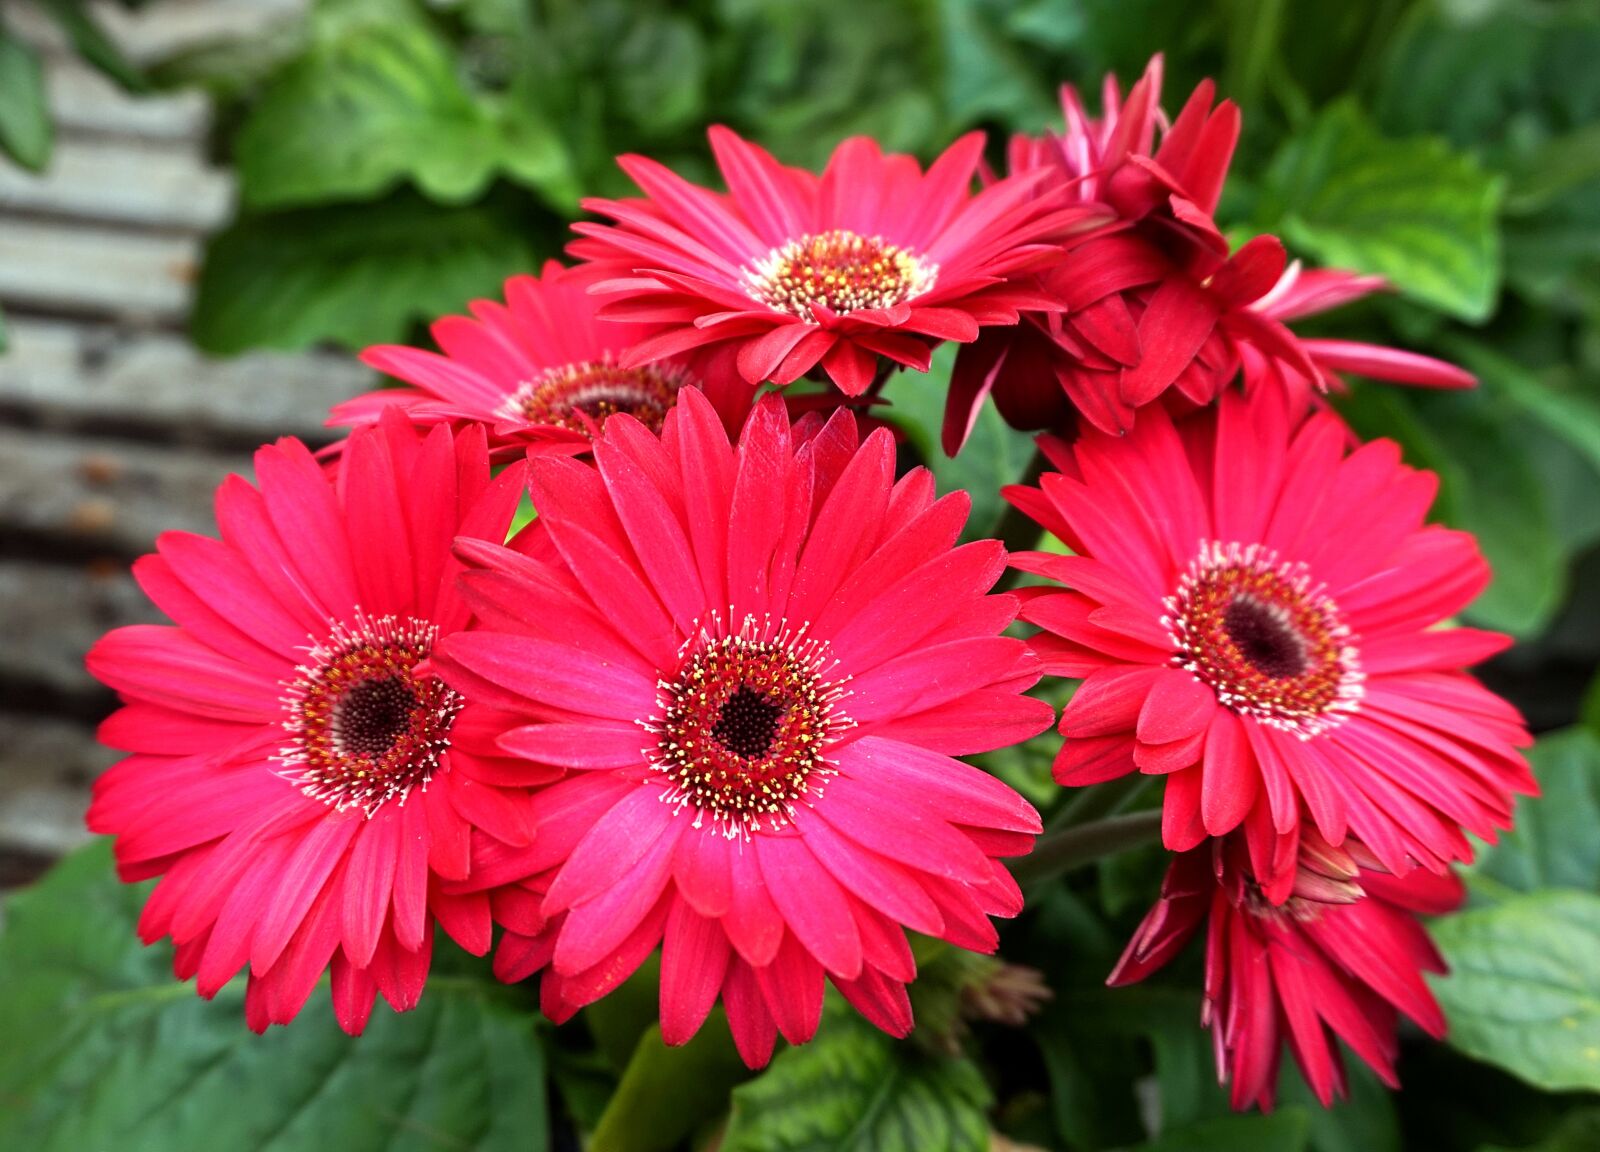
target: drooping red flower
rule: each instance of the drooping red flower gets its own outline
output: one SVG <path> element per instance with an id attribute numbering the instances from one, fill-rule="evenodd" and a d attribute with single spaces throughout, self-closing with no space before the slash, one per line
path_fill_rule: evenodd
<path id="1" fill-rule="evenodd" d="M 466 876 L 475 841 L 527 842 L 531 791 L 498 785 L 493 744 L 486 745 L 459 694 L 425 670 L 434 645 L 469 621 L 450 551 L 455 537 L 501 543 L 518 503 L 525 465 L 518 463 L 492 481 L 482 430 L 421 432 L 393 413 L 354 433 L 337 467 L 327 472 L 292 438 L 261 449 L 254 458 L 259 488 L 233 475 L 215 497 L 221 539 L 169 531 L 133 569 L 141 587 L 175 624 L 118 628 L 102 638 L 87 657 L 92 674 L 120 693 L 125 705 L 101 727 L 102 741 L 130 754 L 97 780 L 88 822 L 93 831 L 114 836 L 118 872 L 129 882 L 160 876 L 138 925 L 143 940 L 174 939 L 176 973 L 208 998 L 248 966 L 247 1021 L 256 1031 L 294 1018 L 326 970 L 337 1020 L 351 1034 L 362 1031 L 378 992 L 398 1011 L 415 1006 L 427 977 L 435 920 L 463 946 L 482 955 L 492 942 L 488 895 L 450 896 L 440 885 Z"/>
<path id="2" fill-rule="evenodd" d="M 1334 849 L 1311 831 L 1303 841 L 1287 888 L 1276 900 L 1269 897 L 1251 872 L 1250 855 L 1236 835 L 1198 847 L 1172 860 L 1158 901 L 1137 931 L 1107 982 L 1115 986 L 1137 982 L 1167 964 L 1206 923 L 1204 1024 L 1212 1030 L 1219 1076 L 1230 1082 L 1231 1107 L 1272 1109 L 1284 1042 L 1324 1107 L 1346 1092 L 1346 1076 L 1337 1040 L 1341 1040 L 1391 1088 L 1396 1087 L 1397 1019 L 1403 1013 L 1436 1039 L 1445 1035 L 1446 1021 L 1423 977 L 1424 972 L 1443 973 L 1447 968 L 1416 916 L 1447 913 L 1460 903 L 1464 891 L 1455 876 L 1416 870 L 1401 878 L 1385 873 L 1370 852 L 1353 839 Z"/>
<path id="3" fill-rule="evenodd" d="M 1041 175 L 1003 181 L 973 196 L 971 189 L 984 142 L 976 132 L 957 141 L 924 173 L 909 155 L 884 155 L 869 137 L 849 138 L 837 148 L 822 176 L 783 166 L 765 151 L 723 127 L 712 127 L 709 140 L 730 192 L 724 195 L 694 186 L 647 157 L 623 156 L 618 162 L 648 199 L 586 201 L 584 207 L 611 218 L 615 224 L 580 223 L 570 253 L 588 261 L 596 291 L 610 298 L 602 318 L 666 327 L 642 338 L 623 358 L 624 365 L 645 364 L 711 344 L 736 346 L 739 370 L 747 382 L 790 383 L 818 365 L 847 396 L 861 395 L 872 382 L 880 357 L 926 371 L 932 346 L 945 340 L 971 342 L 983 325 L 1015 323 L 1021 307 L 1049 307 L 1051 302 L 1007 278 L 1050 254 L 1043 242 L 1104 220 L 1098 207 L 1061 207 L 1062 196 L 1034 196 Z"/>
<path id="4" fill-rule="evenodd" d="M 1508 637 L 1471 628 L 1439 628 L 1468 605 L 1491 577 L 1471 535 L 1424 523 L 1437 478 L 1402 465 L 1395 443 L 1379 440 L 1350 452 L 1343 423 L 1326 411 L 1292 427 L 1282 397 L 1263 392 L 1251 402 L 1229 391 L 1219 405 L 1178 426 L 1157 408 L 1124 438 L 1089 430 L 1071 445 L 1046 444 L 1059 473 L 1045 473 L 1041 489 L 1010 488 L 1008 497 L 1067 544 L 1076 555 L 1018 554 L 1013 565 L 1060 582 L 1070 591 L 1039 590 L 1020 614 L 1049 633 L 1033 639 L 1050 672 L 1084 680 L 1062 715 L 1055 778 L 1064 785 L 1092 784 L 1136 771 L 1166 776 L 1163 837 L 1170 850 L 1185 851 L 1244 824 L 1252 829 L 1253 873 L 1270 885 L 1277 875 L 1273 838 L 1297 834 L 1304 809 L 1329 844 L 1357 836 L 1397 875 L 1418 862 L 1437 870 L 1472 853 L 1463 829 L 1489 841 L 1510 822 L 1514 794 L 1536 791 L 1519 749 L 1531 743 L 1519 714 L 1462 670 L 1506 648 Z"/>
<path id="5" fill-rule="evenodd" d="M 1247 391 L 1262 385 L 1282 387 L 1288 392 L 1293 410 L 1302 414 L 1316 404 L 1323 393 L 1345 391 L 1345 373 L 1418 387 L 1452 389 L 1475 387 L 1477 378 L 1462 368 L 1432 357 L 1382 345 L 1339 339 L 1295 337 L 1317 372 L 1312 379 L 1285 370 L 1284 362 L 1261 355 L 1253 346 L 1241 345 L 1242 377 Z M 1251 303 L 1251 309 L 1270 319 L 1284 323 L 1319 314 L 1389 288 L 1384 278 L 1335 269 L 1305 269 L 1295 260 L 1268 294 Z"/>
<path id="6" fill-rule="evenodd" d="M 1098 201 L 1115 214 L 1117 225 L 1064 245 L 1061 257 L 1037 273 L 1038 290 L 1058 303 L 1055 310 L 1025 313 L 1018 327 L 989 329 L 959 353 L 948 396 L 943 441 L 947 453 L 959 452 L 988 396 L 1008 422 L 1022 429 L 1059 428 L 1076 418 L 1106 432 L 1127 431 L 1140 408 L 1162 399 L 1203 406 L 1243 372 L 1247 388 L 1272 381 L 1305 391 L 1326 386 L 1326 370 L 1347 369 L 1399 382 L 1468 387 L 1471 376 L 1435 360 L 1377 347 L 1301 341 L 1282 322 L 1333 305 L 1334 292 L 1307 308 L 1308 295 L 1296 295 L 1281 241 L 1260 235 L 1233 252 L 1213 218 L 1240 130 L 1239 110 L 1230 102 L 1215 103 L 1212 82 L 1202 82 L 1169 127 L 1159 105 L 1163 63 L 1157 55 L 1123 103 L 1114 78 L 1107 79 L 1103 120 L 1091 120 L 1071 86 L 1061 90 L 1065 133 L 1013 138 L 1009 155 L 1011 176 L 1046 174 L 1039 189 L 1064 188 L 1082 205 Z M 1371 280 L 1333 272 L 1347 284 Z"/>
<path id="7" fill-rule="evenodd" d="M 375 422 L 383 411 L 398 409 L 419 425 L 480 423 L 489 430 L 491 450 L 499 457 L 520 455 L 526 450 L 576 455 L 588 451 L 593 433 L 615 412 L 626 412 L 657 430 L 685 383 L 702 388 L 731 428 L 738 429 L 753 402 L 754 390 L 737 376 L 731 358 L 703 352 L 677 356 L 649 364 L 625 366 L 622 361 L 631 343 L 652 330 L 602 322 L 595 317 L 599 304 L 576 273 L 551 260 L 537 277 L 522 274 L 505 281 L 505 303 L 481 299 L 470 303 L 471 317 L 449 316 L 436 321 L 430 330 L 442 353 L 395 345 L 372 346 L 362 353 L 363 363 L 415 387 L 374 391 L 332 407 L 329 426 L 359 426 Z"/>
<path id="8" fill-rule="evenodd" d="M 657 437 L 628 417 L 612 419 L 595 446 L 596 469 L 552 457 L 531 461 L 531 488 L 548 548 L 530 556 L 473 541 L 461 550 L 471 568 L 462 585 L 483 626 L 443 639 L 436 661 L 444 680 L 469 699 L 524 718 L 499 741 L 505 751 L 572 774 L 540 792 L 532 848 L 493 862 L 493 877 L 553 875 L 543 905 L 554 927 L 542 942 L 508 931 L 496 971 L 513 980 L 550 958 L 540 993 L 546 1012 L 559 1021 L 613 989 L 661 945 L 660 1021 L 668 1044 L 685 1043 L 720 996 L 741 1054 L 754 1067 L 768 1060 L 777 1032 L 798 1043 L 816 1030 L 827 976 L 866 1017 L 898 1036 L 912 1026 L 905 984 L 915 973 L 903 926 L 985 952 L 997 945 L 990 915 L 1015 915 L 1022 898 L 999 858 L 1026 852 L 1040 827 L 1035 810 L 1002 782 L 952 757 L 1017 742 L 1049 726 L 1050 707 L 1021 693 L 1037 680 L 1037 661 L 1021 641 L 999 635 L 1016 614 L 1015 597 L 987 594 L 1005 564 L 997 541 L 954 546 L 970 504 L 960 491 L 936 500 L 931 475 L 920 468 L 895 481 L 893 439 L 882 429 L 858 444 L 856 420 L 846 410 L 792 427 L 777 396 L 762 399 L 733 447 L 707 403 L 689 388 Z"/>

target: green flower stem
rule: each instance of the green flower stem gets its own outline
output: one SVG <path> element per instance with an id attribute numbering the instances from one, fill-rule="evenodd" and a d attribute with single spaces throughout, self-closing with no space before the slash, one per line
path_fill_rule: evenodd
<path id="1" fill-rule="evenodd" d="M 1083 824 L 1122 812 L 1153 782 L 1153 778 L 1139 773 L 1131 773 L 1120 778 L 1077 790 L 1072 799 L 1055 812 L 1045 826 L 1045 834 Z"/>
<path id="2" fill-rule="evenodd" d="M 1023 888 L 1034 888 L 1073 869 L 1157 839 L 1160 833 L 1161 815 L 1160 810 L 1143 810 L 1046 832 L 1037 842 L 1033 852 L 1011 864 L 1013 874 Z"/>

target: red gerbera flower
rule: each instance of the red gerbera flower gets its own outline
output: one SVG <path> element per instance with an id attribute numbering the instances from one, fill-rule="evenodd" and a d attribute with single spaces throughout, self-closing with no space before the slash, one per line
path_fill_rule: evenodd
<path id="1" fill-rule="evenodd" d="M 492 762 L 454 748 L 477 727 L 456 692 L 423 669 L 436 642 L 468 622 L 449 548 L 456 537 L 502 542 L 519 500 L 525 464 L 491 480 L 483 432 L 417 431 L 393 414 L 376 427 L 356 431 L 332 477 L 292 438 L 261 449 L 255 459 L 259 490 L 236 475 L 224 482 L 215 499 L 221 540 L 171 531 L 133 568 L 140 585 L 176 625 L 122 627 L 103 637 L 87 657 L 92 674 L 121 693 L 125 705 L 101 727 L 104 742 L 131 754 L 97 780 L 89 828 L 115 837 L 118 869 L 127 882 L 162 876 L 140 918 L 143 940 L 173 937 L 176 973 L 209 998 L 248 964 L 247 1021 L 256 1030 L 294 1018 L 324 971 L 331 968 L 334 1011 L 346 1032 L 361 1032 L 378 991 L 399 1011 L 416 1005 L 429 969 L 433 918 L 470 951 L 487 951 L 492 929 L 487 896 L 451 897 L 439 882 L 467 875 L 471 843 L 490 834 L 520 845 L 528 836 L 528 792 L 498 787 Z"/>
<path id="2" fill-rule="evenodd" d="M 430 331 L 443 354 L 394 344 L 369 347 L 360 358 L 369 366 L 414 385 L 415 389 L 381 389 L 332 407 L 329 426 L 359 426 L 375 422 L 381 413 L 395 407 L 420 425 L 478 423 L 488 427 L 496 456 L 521 455 L 525 449 L 563 454 L 587 453 L 593 432 L 615 412 L 626 412 L 657 430 L 684 384 L 694 384 L 706 393 L 731 428 L 738 429 L 753 400 L 753 389 L 739 378 L 729 357 L 704 354 L 679 356 L 646 365 L 625 366 L 621 361 L 630 344 L 649 330 L 598 321 L 597 303 L 574 272 L 551 260 L 537 277 L 522 274 L 505 281 L 505 303 L 479 299 L 469 305 L 474 317 L 448 316 L 434 323 Z"/>
<path id="3" fill-rule="evenodd" d="M 1260 235 L 1232 254 L 1213 217 L 1240 130 L 1239 112 L 1230 101 L 1214 105 L 1214 85 L 1204 80 L 1169 127 L 1159 107 L 1162 61 L 1157 55 L 1123 103 L 1114 78 L 1107 78 L 1103 120 L 1090 120 L 1076 91 L 1062 88 L 1065 134 L 1014 138 L 1010 151 L 1010 173 L 1046 174 L 1042 189 L 1065 188 L 1080 201 L 1097 200 L 1113 212 L 1120 225 L 1068 246 L 1061 259 L 1038 273 L 1038 290 L 1059 304 L 1053 312 L 1026 313 L 1020 326 L 987 331 L 959 353 L 947 402 L 943 442 L 947 453 L 959 452 L 985 398 L 992 395 L 1002 416 L 1017 428 L 1059 428 L 1076 414 L 1095 428 L 1115 433 L 1132 427 L 1137 409 L 1167 396 L 1189 405 L 1206 405 L 1245 368 L 1246 385 L 1274 379 L 1302 391 L 1327 384 L 1319 363 L 1407 383 L 1464 387 L 1472 377 L 1438 361 L 1373 346 L 1300 341 L 1281 321 L 1333 306 L 1333 299 L 1310 302 L 1329 281 L 1296 298 L 1281 241 Z M 1353 274 L 1331 273 L 1349 285 Z"/>
<path id="4" fill-rule="evenodd" d="M 707 403 L 691 388 L 668 417 L 661 438 L 619 416 L 595 444 L 596 469 L 549 457 L 531 462 L 531 488 L 549 548 L 538 557 L 471 542 L 464 588 L 484 626 L 444 639 L 436 660 L 446 681 L 469 698 L 525 717 L 500 740 L 505 750 L 574 774 L 539 793 L 537 834 L 519 869 L 527 877 L 558 868 L 543 906 L 555 927 L 546 947 L 508 932 L 500 975 L 516 980 L 554 951 L 541 991 L 545 1010 L 558 1021 L 617 986 L 661 943 L 661 1021 L 667 1043 L 684 1043 L 721 995 L 739 1051 L 753 1067 L 768 1060 L 777 1031 L 796 1043 L 811 1037 L 819 1019 L 826 975 L 866 1017 L 899 1036 L 912 1026 L 904 985 L 915 973 L 903 926 L 985 952 L 997 944 L 989 916 L 1016 914 L 1021 894 L 998 858 L 1026 852 L 1040 827 L 1035 810 L 1003 783 L 952 757 L 1014 743 L 1049 726 L 1049 706 L 1020 694 L 1037 680 L 1037 661 L 1021 641 L 998 635 L 1015 616 L 1015 597 L 985 594 L 1003 570 L 1004 550 L 994 540 L 954 547 L 970 503 L 960 491 L 935 500 L 931 475 L 921 468 L 895 482 L 892 436 L 880 429 L 858 445 L 855 417 L 809 418 L 795 434 L 776 395 L 761 400 L 734 448 Z"/>
<path id="5" fill-rule="evenodd" d="M 1378 440 L 1347 454 L 1347 432 L 1335 415 L 1323 411 L 1293 430 L 1283 413 L 1283 397 L 1265 393 L 1250 403 L 1230 391 L 1219 405 L 1178 428 L 1158 409 L 1124 438 L 1088 431 L 1072 445 L 1046 444 L 1060 474 L 1045 474 L 1041 489 L 1010 488 L 1007 496 L 1069 545 L 1077 555 L 1021 554 L 1012 563 L 1065 584 L 1071 591 L 1043 591 L 1025 603 L 1021 617 L 1053 634 L 1033 641 L 1051 673 L 1085 679 L 1063 714 L 1056 780 L 1065 785 L 1091 784 L 1136 771 L 1166 776 L 1163 835 L 1168 848 L 1181 852 L 1243 824 L 1289 837 L 1300 826 L 1302 803 L 1328 843 L 1355 835 L 1398 875 L 1418 861 L 1437 870 L 1472 853 L 1462 828 L 1488 840 L 1509 823 L 1514 793 L 1536 790 L 1519 748 L 1531 743 L 1518 712 L 1460 670 L 1504 649 L 1509 638 L 1471 628 L 1438 628 L 1470 603 L 1491 577 L 1471 535 L 1423 522 L 1437 487 L 1434 475 L 1403 466 L 1394 443 Z M 1272 884 L 1271 835 L 1251 837 L 1254 874 Z"/>
<path id="6" fill-rule="evenodd" d="M 981 133 L 959 139 L 924 174 L 911 156 L 882 154 L 870 138 L 854 137 L 838 146 L 822 176 L 782 166 L 771 155 L 723 127 L 711 128 L 710 143 L 730 191 L 726 196 L 692 185 L 648 158 L 623 155 L 618 162 L 650 198 L 642 200 L 588 200 L 584 207 L 612 218 L 616 224 L 579 223 L 571 253 L 591 262 L 596 291 L 616 297 L 600 313 L 604 318 L 667 326 L 630 349 L 622 363 L 635 366 L 711 344 L 734 344 L 745 381 L 788 384 L 818 365 L 850 397 L 863 393 L 874 378 L 878 355 L 925 372 L 932 345 L 945 340 L 972 341 L 982 325 L 1016 323 L 1019 307 L 1049 307 L 1050 303 L 1006 278 L 1050 253 L 1040 242 L 1102 221 L 1102 209 L 1060 206 L 1062 197 L 1033 195 L 1042 175 L 1002 182 L 974 196 L 970 191 L 984 145 Z"/>
<path id="7" fill-rule="evenodd" d="M 1262 356 L 1250 345 L 1241 346 L 1242 374 L 1247 390 L 1261 383 L 1281 385 L 1289 392 L 1294 410 L 1304 413 L 1327 391 L 1345 391 L 1343 373 L 1420 387 L 1454 389 L 1475 387 L 1477 379 L 1465 369 L 1431 357 L 1364 341 L 1295 337 L 1317 371 L 1312 379 L 1284 370 L 1283 362 Z M 1272 289 L 1249 307 L 1272 320 L 1286 322 L 1326 312 L 1390 287 L 1383 278 L 1334 269 L 1304 270 L 1295 260 Z"/>
<path id="8" fill-rule="evenodd" d="M 1284 893 L 1271 900 L 1252 873 L 1248 853 L 1236 835 L 1184 853 L 1171 863 L 1157 904 L 1146 917 L 1107 982 L 1115 986 L 1137 982 L 1165 965 L 1207 921 L 1205 992 L 1202 1020 L 1213 1032 L 1219 1076 L 1231 1082 L 1231 1106 L 1272 1108 L 1283 1041 L 1324 1107 L 1346 1092 L 1345 1070 L 1335 1039 L 1341 1039 L 1391 1087 L 1399 1087 L 1395 1071 L 1398 1016 L 1402 1012 L 1435 1038 L 1444 1036 L 1447 1023 L 1421 973 L 1447 969 L 1415 914 L 1438 915 L 1457 907 L 1464 893 L 1456 877 L 1417 870 L 1401 878 L 1384 873 L 1371 853 L 1353 839 L 1335 849 L 1308 832 Z"/>

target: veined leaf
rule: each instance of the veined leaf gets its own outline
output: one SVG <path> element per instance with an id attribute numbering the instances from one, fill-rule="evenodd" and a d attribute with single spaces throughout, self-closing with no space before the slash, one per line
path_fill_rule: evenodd
<path id="1" fill-rule="evenodd" d="M 489 204 L 452 210 L 435 207 L 410 194 L 373 204 L 308 210 L 243 219 L 210 242 L 192 321 L 194 341 L 207 351 L 228 355 L 252 347 L 299 349 L 327 340 L 353 348 L 405 338 L 413 323 L 460 310 L 472 297 L 497 294 L 505 277 L 535 268 L 535 259 L 513 215 Z"/>
<path id="2" fill-rule="evenodd" d="M 1519 801 L 1515 825 L 1494 845 L 1483 848 L 1473 871 L 1527 893 L 1543 888 L 1573 888 L 1600 894 L 1600 793 L 1600 739 L 1586 729 L 1576 728 L 1541 737 L 1529 755 L 1542 795 Z"/>
<path id="3" fill-rule="evenodd" d="M 785 1050 L 775 1058 L 768 1071 L 734 1091 L 732 1112 L 720 1152 L 987 1152 L 990 1131 L 985 1114 L 992 1097 L 978 1067 L 965 1057 L 933 1055 L 915 1045 L 894 1041 L 851 1012 L 829 1012 L 814 1042 Z"/>
<path id="4" fill-rule="evenodd" d="M 360 1152 L 470 1148 L 522 1152 L 549 1147 L 542 1057 L 531 1010 L 487 977 L 436 977 L 411 1014 L 377 1009 L 364 1036 L 351 1039 L 339 1029 L 324 999 L 316 997 L 293 1024 L 258 1037 L 243 1024 L 241 984 L 231 985 L 209 1003 L 171 977 L 169 947 L 142 948 L 134 930 L 145 887 L 120 885 L 104 841 L 68 859 L 34 888 L 11 898 L 0 943 L 0 1028 L 8 1040 L 0 1049 L 0 1146 L 39 1152 L 80 1152 L 84 1149 L 255 1149 L 276 1152 L 325 1147 Z"/>
<path id="5" fill-rule="evenodd" d="M 308 53 L 287 68 L 271 84 L 238 135 L 237 152 L 243 197 L 250 207 L 269 209 L 374 197 L 409 179 L 429 198 L 448 204 L 475 199 L 502 170 L 540 191 L 559 207 L 573 207 L 577 199 L 563 149 L 546 125 L 475 95 L 462 84 L 453 52 L 428 25 L 416 20 L 352 22 L 341 35 L 319 38 Z"/>
<path id="6" fill-rule="evenodd" d="M 1256 222 L 1261 229 L 1280 233 L 1291 247 L 1325 265 L 1383 275 L 1407 296 L 1463 319 L 1482 320 L 1493 311 L 1501 273 L 1500 238 L 1496 220 L 1502 183 L 1441 140 L 1425 138 L 1399 140 L 1382 137 L 1355 105 L 1343 102 L 1330 108 L 1306 131 L 1295 135 L 1280 149 L 1267 174 Z"/>
<path id="7" fill-rule="evenodd" d="M 1600 1090 L 1600 894 L 1572 891 L 1545 891 L 1447 917 L 1432 924 L 1433 936 L 1450 966 L 1450 976 L 1434 981 L 1433 988 L 1450 1022 L 1449 1043 L 1461 1051 L 1504 1069 L 1547 1091 Z"/>

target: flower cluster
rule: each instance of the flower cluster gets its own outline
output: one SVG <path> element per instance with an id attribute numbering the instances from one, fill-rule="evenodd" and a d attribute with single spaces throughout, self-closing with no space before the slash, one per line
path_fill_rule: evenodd
<path id="1" fill-rule="evenodd" d="M 1271 236 L 1232 250 L 1213 219 L 1240 122 L 1205 84 L 1167 121 L 1158 59 L 1124 100 L 1111 82 L 1100 121 L 1065 89 L 1063 131 L 1013 141 L 1004 178 L 982 165 L 983 138 L 963 137 L 930 166 L 848 139 L 820 175 L 790 168 L 722 127 L 709 137 L 727 192 L 698 187 L 645 157 L 620 158 L 642 198 L 589 201 L 570 255 L 432 328 L 439 351 L 376 346 L 362 359 L 410 386 L 376 391 L 332 410 L 349 436 L 320 458 L 292 439 L 259 450 L 254 483 L 232 476 L 216 494 L 218 539 L 168 532 L 134 574 L 172 626 L 115 629 L 90 652 L 89 669 L 124 698 L 101 738 L 128 755 L 98 782 L 89 826 L 112 836 L 125 880 L 157 878 L 139 933 L 174 941 L 177 972 L 207 996 L 247 972 L 246 1018 L 256 1030 L 294 1018 L 326 971 L 339 1024 L 359 1033 L 379 995 L 400 1011 L 422 996 L 437 930 L 514 982 L 537 976 L 542 1010 L 559 1022 L 614 990 L 658 951 L 661 1030 L 669 1045 L 688 1041 L 718 1002 L 749 1065 L 816 1032 L 828 983 L 873 1024 L 899 1037 L 912 1030 L 910 931 L 988 953 L 1024 898 L 1005 861 L 1030 853 L 1041 817 L 1004 782 L 959 758 L 1039 737 L 1057 718 L 1030 690 L 1045 676 L 1082 681 L 1060 717 L 1056 781 L 1077 787 L 1157 776 L 1168 879 L 1110 980 L 1142 979 L 1206 926 L 1205 1016 L 1236 1106 L 1270 1105 L 1284 1041 L 1325 1103 L 1344 1086 L 1335 1036 L 1392 1081 L 1398 1012 L 1437 1034 L 1444 1023 L 1420 973 L 1442 967 L 1417 919 L 1460 898 L 1449 868 L 1510 823 L 1514 795 L 1533 791 L 1522 719 L 1462 670 L 1504 648 L 1505 637 L 1450 625 L 1490 575 L 1470 536 L 1425 522 L 1436 484 L 1384 441 L 1360 445 L 1321 399 L 1345 372 L 1440 388 L 1472 384 L 1456 367 L 1390 348 L 1300 337 L 1288 323 L 1382 287 L 1373 277 L 1299 269 Z M 1038 430 L 1051 471 L 1006 495 L 1063 548 L 1010 555 L 994 540 L 961 543 L 971 501 L 898 464 L 895 435 L 855 412 L 946 341 L 961 345 L 947 396 L 944 448 L 959 452 L 986 397 L 1015 426 Z M 1008 564 L 1043 581 L 998 592 Z M 511 534 L 524 493 L 538 518 Z"/>

